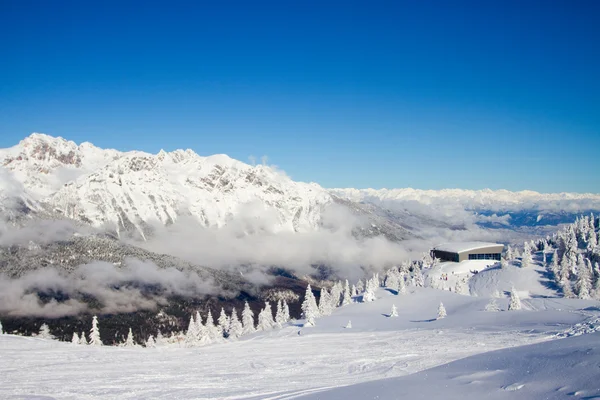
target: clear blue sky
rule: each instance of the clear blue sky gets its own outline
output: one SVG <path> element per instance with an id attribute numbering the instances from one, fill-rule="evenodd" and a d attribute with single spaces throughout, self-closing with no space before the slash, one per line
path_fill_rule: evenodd
<path id="1" fill-rule="evenodd" d="M 325 1 L 163 1 L 60 1 L 0 0 L 0 147 L 8 147 L 35 131 L 124 150 L 137 149 L 153 152 L 189 147 L 202 155 L 225 153 L 242 161 L 265 155 L 296 180 L 317 182 L 326 187 L 504 188 L 514 190 L 600 192 L 600 1 Z"/>

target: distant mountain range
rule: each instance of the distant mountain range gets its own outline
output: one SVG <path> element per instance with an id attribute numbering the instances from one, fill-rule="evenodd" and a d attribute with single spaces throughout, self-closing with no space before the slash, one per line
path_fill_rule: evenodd
<path id="1" fill-rule="evenodd" d="M 99 148 L 90 143 L 77 144 L 62 138 L 34 133 L 13 147 L 0 150 L 0 292 L 4 283 L 15 308 L 26 307 L 9 313 L 16 316 L 65 316 L 87 307 L 106 311 L 129 308 L 128 296 L 134 293 L 138 305 L 153 297 L 146 311 L 169 298 L 170 312 L 178 314 L 178 325 L 183 324 L 185 316 L 200 304 L 218 313 L 221 305 L 241 307 L 246 299 L 256 311 L 277 289 L 302 294 L 306 279 L 317 285 L 331 278 L 358 277 L 366 271 L 385 267 L 426 251 L 431 243 L 443 240 L 481 239 L 508 242 L 546 233 L 558 223 L 572 222 L 579 213 L 600 210 L 600 195 L 586 194 L 452 190 L 428 191 L 409 189 L 326 189 L 315 183 L 296 182 L 269 165 L 249 165 L 222 155 L 203 157 L 188 149 L 153 154 L 137 151 L 124 152 Z M 168 268 L 186 272 L 199 291 L 193 300 L 186 299 L 190 292 L 172 284 L 171 279 L 185 280 Z M 152 278 L 141 283 L 131 278 L 142 272 L 139 261 L 154 265 L 142 270 Z M 63 272 L 46 275 L 30 275 L 46 267 Z M 106 305 L 115 299 L 120 302 L 111 309 Z M 299 313 L 298 304 L 291 304 L 292 311 Z M 17 285 L 2 279 L 20 279 Z M 67 307 L 69 300 L 78 307 Z M 212 295 L 208 303 L 201 299 Z M 210 252 L 211 257 L 198 257 Z"/>

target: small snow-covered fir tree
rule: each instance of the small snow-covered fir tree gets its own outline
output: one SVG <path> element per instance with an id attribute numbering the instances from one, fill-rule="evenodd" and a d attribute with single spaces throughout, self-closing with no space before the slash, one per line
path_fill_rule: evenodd
<path id="1" fill-rule="evenodd" d="M 396 306 L 393 303 L 391 310 L 391 311 L 389 315 L 389 317 L 398 317 L 398 314 Z"/>
<path id="2" fill-rule="evenodd" d="M 80 332 L 82 333 L 79 336 L 79 344 L 83 345 L 87 345 L 89 344 L 86 338 L 86 336 L 84 332 Z"/>
<path id="3" fill-rule="evenodd" d="M 589 265 L 587 260 L 580 259 L 578 264 L 577 271 L 578 272 L 577 277 L 576 285 L 578 298 L 583 299 L 591 299 L 592 283 L 592 275 L 591 266 Z"/>
<path id="4" fill-rule="evenodd" d="M 316 300 L 312 292 L 310 284 L 306 288 L 305 298 L 301 306 L 303 317 L 306 321 L 305 326 L 314 326 L 316 318 L 319 316 L 319 310 L 316 303 Z"/>
<path id="5" fill-rule="evenodd" d="M 387 271 L 385 282 L 385 286 L 389 289 L 396 291 L 398 290 L 398 270 L 394 267 Z"/>
<path id="6" fill-rule="evenodd" d="M 252 310 L 250 308 L 248 302 L 245 302 L 245 304 L 244 309 L 242 313 L 242 317 L 243 333 L 246 334 L 252 333 L 256 331 L 254 323 L 254 314 Z"/>
<path id="7" fill-rule="evenodd" d="M 571 283 L 569 279 L 565 277 L 564 277 L 560 280 L 559 284 L 563 293 L 563 297 L 568 298 L 573 298 L 575 297 L 572 289 Z"/>
<path id="8" fill-rule="evenodd" d="M 511 261 L 513 258 L 514 260 L 514 253 L 512 247 L 509 245 L 508 245 L 505 252 L 504 257 L 506 260 L 507 261 Z"/>
<path id="9" fill-rule="evenodd" d="M 558 278 L 559 274 L 558 255 L 557 251 L 555 248 L 552 255 L 552 259 L 550 265 L 550 270 L 554 276 L 555 280 Z"/>
<path id="10" fill-rule="evenodd" d="M 289 321 L 290 321 L 290 316 L 289 307 L 286 301 L 284 299 L 283 302 L 283 318 L 286 323 Z"/>
<path id="11" fill-rule="evenodd" d="M 437 319 L 441 319 L 446 317 L 447 315 L 446 309 L 445 308 L 442 302 L 441 301 L 438 307 L 438 314 Z"/>
<path id="12" fill-rule="evenodd" d="M 522 308 L 520 299 L 514 287 L 511 289 L 510 296 L 510 302 L 508 308 L 509 311 L 516 310 L 521 310 L 521 307 Z"/>
<path id="13" fill-rule="evenodd" d="M 274 327 L 275 323 L 273 317 L 271 308 L 270 303 L 266 300 L 264 309 L 259 313 L 258 320 L 257 330 L 262 331 L 270 330 Z"/>
<path id="14" fill-rule="evenodd" d="M 280 298 L 277 303 L 275 319 L 275 323 L 280 327 L 281 327 L 288 321 L 285 321 L 284 314 L 283 302 Z"/>
<path id="15" fill-rule="evenodd" d="M 358 292 L 357 288 L 355 284 L 354 283 L 351 287 L 351 293 L 352 297 L 357 296 L 358 296 Z"/>
<path id="16" fill-rule="evenodd" d="M 73 332 L 73 334 L 71 342 L 73 344 L 78 344 L 80 343 L 80 339 L 78 334 L 76 333 L 78 332 Z"/>
<path id="17" fill-rule="evenodd" d="M 371 302 L 376 300 L 375 293 L 375 291 L 377 287 L 377 282 L 374 276 L 372 279 L 367 280 L 364 293 L 363 294 L 362 301 L 365 302 Z"/>
<path id="18" fill-rule="evenodd" d="M 526 268 L 530 266 L 531 266 L 532 262 L 533 262 L 529 243 L 525 242 L 522 257 L 521 264 L 522 268 Z"/>
<path id="19" fill-rule="evenodd" d="M 224 308 L 222 307 L 219 315 L 217 328 L 222 337 L 227 337 L 227 333 L 230 323 L 229 318 L 226 314 Z"/>
<path id="20" fill-rule="evenodd" d="M 359 280 L 356 285 L 357 291 L 357 295 L 359 295 L 364 292 L 365 286 L 365 285 L 362 280 Z"/>
<path id="21" fill-rule="evenodd" d="M 4 334 L 3 329 L 3 327 L 1 321 L 0 322 L 0 335 Z"/>
<path id="22" fill-rule="evenodd" d="M 346 329 L 350 329 L 352 328 L 352 324 L 350 319 L 345 327 Z"/>
<path id="23" fill-rule="evenodd" d="M 417 287 L 424 287 L 425 285 L 424 278 L 420 268 L 415 264 L 413 272 L 414 281 L 414 285 Z"/>
<path id="24" fill-rule="evenodd" d="M 223 339 L 222 333 L 215 323 L 210 309 L 209 308 L 207 315 L 205 326 L 205 327 L 208 337 L 211 342 L 214 341 L 219 341 Z"/>
<path id="25" fill-rule="evenodd" d="M 198 344 L 199 336 L 196 321 L 193 315 L 190 318 L 189 325 L 188 323 L 188 328 L 185 335 L 185 345 L 188 347 L 193 347 L 197 345 Z"/>
<path id="26" fill-rule="evenodd" d="M 201 345 L 210 343 L 212 341 L 207 328 L 202 321 L 202 317 L 199 311 L 196 311 L 194 320 L 195 322 L 195 329 L 194 333 L 197 341 Z"/>
<path id="27" fill-rule="evenodd" d="M 49 327 L 46 323 L 43 323 L 40 327 L 39 332 L 37 336 L 40 338 L 45 339 L 54 339 L 54 337 L 51 333 Z"/>
<path id="28" fill-rule="evenodd" d="M 238 317 L 237 312 L 235 308 L 233 308 L 231 313 L 231 317 L 229 318 L 230 322 L 230 325 L 228 331 L 229 338 L 236 339 L 243 335 L 243 326 Z"/>
<path id="29" fill-rule="evenodd" d="M 133 337 L 132 330 L 133 329 L 129 328 L 127 337 L 124 343 L 123 342 L 123 347 L 135 347 L 136 345 L 136 344 Z"/>
<path id="30" fill-rule="evenodd" d="M 341 281 L 339 281 L 335 283 L 331 289 L 330 294 L 330 313 L 332 313 L 335 309 L 336 308 L 340 306 L 344 289 L 343 285 Z"/>
<path id="31" fill-rule="evenodd" d="M 352 295 L 349 283 L 349 282 L 346 278 L 342 297 L 342 305 L 347 305 L 352 303 Z"/>
<path id="32" fill-rule="evenodd" d="M 500 309 L 497 303 L 496 298 L 491 298 L 488 304 L 486 305 L 485 310 L 485 311 L 492 312 L 496 312 L 500 311 Z"/>
<path id="33" fill-rule="evenodd" d="M 89 344 L 95 346 L 102 346 L 103 344 L 101 340 L 98 321 L 97 316 L 94 315 L 92 321 L 92 327 L 90 331 L 89 339 Z"/>
<path id="34" fill-rule="evenodd" d="M 145 343 L 145 347 L 148 348 L 156 348 L 156 342 L 153 336 L 154 335 L 150 335 L 146 341 Z"/>
<path id="35" fill-rule="evenodd" d="M 333 308 L 332 303 L 333 299 L 327 288 L 321 288 L 320 292 L 319 301 L 319 307 L 318 305 L 319 314 L 323 316 L 329 315 L 333 312 Z"/>
<path id="36" fill-rule="evenodd" d="M 398 279 L 398 294 L 406 294 L 407 291 L 405 281 L 405 277 L 404 273 L 400 273 L 400 275 Z"/>

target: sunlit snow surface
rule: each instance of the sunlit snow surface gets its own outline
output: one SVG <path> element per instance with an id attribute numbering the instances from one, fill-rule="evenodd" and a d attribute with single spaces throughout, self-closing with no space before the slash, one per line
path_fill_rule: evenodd
<path id="1" fill-rule="evenodd" d="M 381 288 L 376 302 L 353 304 L 340 308 L 331 316 L 318 319 L 316 328 L 307 328 L 291 325 L 279 330 L 256 334 L 239 341 L 197 348 L 160 347 L 155 349 L 102 347 L 97 348 L 9 335 L 0 336 L 0 398 L 41 399 L 209 399 L 284 399 L 312 393 L 317 398 L 413 398 L 400 395 L 403 385 L 416 390 L 425 375 L 415 373 L 480 353 L 555 339 L 567 332 L 593 332 L 594 323 L 581 325 L 593 327 L 585 331 L 573 326 L 598 317 L 598 302 L 575 300 L 536 298 L 522 300 L 528 311 L 496 312 L 481 311 L 489 299 L 466 296 L 429 289 L 420 289 L 406 295 L 396 296 Z M 455 377 L 455 393 L 474 393 L 467 386 L 485 380 L 487 387 L 507 382 L 491 375 L 471 376 L 473 365 L 486 365 L 484 356 L 475 363 L 458 364 L 457 374 L 428 379 L 427 385 L 441 385 L 438 394 L 444 394 L 443 380 Z M 598 363 L 598 352 L 592 349 L 589 360 L 582 351 L 566 346 L 564 357 L 577 350 L 577 362 Z M 507 369 L 520 364 L 521 351 L 505 353 Z M 449 315 L 444 320 L 434 320 L 440 300 L 444 302 Z M 549 343 L 556 355 L 560 353 L 561 345 L 571 343 L 569 338 Z M 393 303 L 398 307 L 398 318 L 386 317 Z M 358 386 L 359 392 L 341 387 L 362 383 L 373 386 Z M 491 367 L 498 369 L 499 358 L 491 353 Z M 384 378 L 397 378 L 409 383 L 397 384 Z M 499 299 L 498 304 L 505 310 L 508 299 Z M 352 329 L 344 329 L 349 319 L 352 323 Z M 528 365 L 535 369 L 537 364 L 530 359 Z M 513 383 L 527 382 L 525 378 Z M 540 368 L 553 360 L 541 363 Z"/>

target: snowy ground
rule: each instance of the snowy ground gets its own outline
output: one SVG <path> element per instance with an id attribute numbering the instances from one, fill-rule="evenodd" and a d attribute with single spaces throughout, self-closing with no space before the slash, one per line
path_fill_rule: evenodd
<path id="1" fill-rule="evenodd" d="M 424 288 L 404 296 L 396 296 L 381 288 L 377 302 L 354 304 L 340 308 L 331 316 L 319 319 L 315 328 L 302 328 L 292 325 L 280 330 L 257 334 L 239 341 L 198 348 L 183 348 L 131 349 L 108 347 L 98 348 L 6 335 L 0 336 L 0 398 L 17 399 L 149 399 L 287 399 L 314 392 L 315 398 L 374 398 L 379 382 L 387 388 L 395 387 L 395 381 L 380 381 L 386 378 L 400 379 L 404 382 L 418 382 L 424 376 L 415 373 L 470 356 L 495 350 L 554 339 L 568 332 L 588 332 L 597 329 L 598 302 L 591 301 L 539 298 L 526 299 L 522 302 L 528 310 L 495 313 L 482 311 L 488 299 L 461 295 Z M 364 391 L 342 396 L 342 387 L 373 381 L 373 386 L 357 386 Z M 444 301 L 449 317 L 435 321 L 438 303 Z M 474 364 L 465 363 L 457 373 L 465 375 L 476 366 L 486 364 L 480 359 Z M 473 377 L 472 381 L 485 379 L 487 385 L 499 385 L 501 378 Z M 398 307 L 399 318 L 386 317 L 393 303 Z M 551 344 L 557 350 L 571 339 L 562 339 Z M 505 353 L 514 363 L 520 352 Z M 498 304 L 505 310 L 508 299 L 499 299 Z M 402 396 L 390 397 L 381 391 L 379 398 L 403 398 Z M 352 320 L 352 329 L 345 329 L 348 320 Z M 491 368 L 500 369 L 491 358 Z M 331 393 L 323 390 L 336 387 Z"/>

